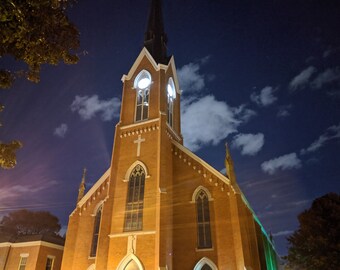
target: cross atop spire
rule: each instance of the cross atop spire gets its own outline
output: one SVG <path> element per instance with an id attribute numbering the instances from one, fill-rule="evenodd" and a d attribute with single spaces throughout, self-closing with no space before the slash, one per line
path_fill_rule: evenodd
<path id="1" fill-rule="evenodd" d="M 164 28 L 162 10 L 162 5 L 161 0 L 151 0 L 151 4 L 149 14 L 148 23 L 145 35 L 144 45 L 153 57 L 156 62 L 163 64 L 167 64 L 169 59 L 167 56 L 167 37 Z"/>

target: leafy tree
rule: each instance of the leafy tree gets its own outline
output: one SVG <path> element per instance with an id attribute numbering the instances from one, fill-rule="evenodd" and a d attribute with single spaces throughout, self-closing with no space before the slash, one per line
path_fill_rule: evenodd
<path id="1" fill-rule="evenodd" d="M 61 228 L 61 226 L 57 217 L 46 211 L 39 211 L 35 212 L 24 209 L 12 212 L 7 215 L 3 217 L 0 223 L 0 233 L 14 236 L 31 235 L 42 234 L 53 235 L 57 236 L 57 235 Z"/>
<path id="2" fill-rule="evenodd" d="M 27 66 L 26 70 L 19 70 L 15 71 L 6 69 L 0 70 L 0 88 L 9 88 L 17 76 L 24 76 L 29 80 L 33 82 L 39 82 L 40 69 L 42 64 L 47 64 L 56 65 L 61 61 L 67 64 L 75 64 L 78 60 L 78 56 L 72 52 L 79 47 L 79 31 L 69 20 L 66 13 L 67 9 L 70 5 L 70 1 L 64 0 L 2 0 L 0 7 L 0 35 L 1 40 L 0 49 L 0 58 L 6 55 L 13 56 L 16 60 L 24 62 Z"/>
<path id="3" fill-rule="evenodd" d="M 38 83 L 40 80 L 40 69 L 43 64 L 57 65 L 61 61 L 67 64 L 73 64 L 77 63 L 79 59 L 77 55 L 74 51 L 79 48 L 79 32 L 75 26 L 70 22 L 67 16 L 67 11 L 70 6 L 75 0 L 1 0 L 0 11 L 0 60 L 5 56 L 10 56 L 19 62 L 24 63 L 26 67 L 15 70 L 9 68 L 0 69 L 0 87 L 5 89 L 11 87 L 16 78 L 20 77 L 24 77 L 33 82 Z M 0 142 L 0 167 L 8 169 L 14 167 L 16 163 L 15 155 L 15 151 L 21 147 L 21 142 L 15 141 L 7 144 Z M 0 112 L 5 108 L 0 104 Z"/>
<path id="4" fill-rule="evenodd" d="M 4 144 L 0 142 L 0 167 L 4 168 L 5 169 L 9 169 L 13 168 L 16 164 L 16 150 L 20 149 L 22 146 L 22 145 L 19 141 L 15 141 L 15 140 L 8 144 Z"/>
<path id="5" fill-rule="evenodd" d="M 338 269 L 340 262 L 340 195 L 335 193 L 330 193 L 314 200 L 310 209 L 303 211 L 298 217 L 300 224 L 299 228 L 288 239 L 290 245 L 287 256 L 289 269 L 311 269 L 315 270 L 334 269 Z"/>

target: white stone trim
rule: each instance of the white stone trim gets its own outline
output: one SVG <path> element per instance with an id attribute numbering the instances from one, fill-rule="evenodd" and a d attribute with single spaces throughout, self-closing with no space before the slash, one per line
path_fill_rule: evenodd
<path id="1" fill-rule="evenodd" d="M 53 261 L 56 257 L 57 256 L 51 255 L 47 255 L 47 258 L 53 259 Z"/>
<path id="2" fill-rule="evenodd" d="M 127 237 L 133 235 L 137 235 L 135 236 L 141 235 L 145 235 L 156 234 L 156 231 L 130 231 L 132 232 L 127 232 L 114 234 L 110 234 L 109 237 L 112 238 Z"/>
<path id="3" fill-rule="evenodd" d="M 174 60 L 174 56 L 172 56 L 169 62 L 169 64 L 166 69 L 166 70 L 171 66 L 173 77 L 174 82 L 176 90 L 176 91 L 180 96 L 182 92 L 181 89 L 180 91 L 179 85 L 176 69 L 175 61 Z"/>
<path id="4" fill-rule="evenodd" d="M 181 91 L 179 88 L 178 78 L 177 76 L 176 67 L 173 55 L 170 60 L 168 65 L 161 64 L 157 64 L 156 62 L 146 48 L 144 47 L 141 51 L 139 55 L 132 66 L 127 75 L 123 75 L 121 79 L 121 80 L 124 84 L 125 80 L 130 80 L 144 57 L 145 55 L 150 62 L 155 70 L 158 71 L 161 69 L 167 71 L 170 66 L 172 71 L 175 87 L 176 85 L 176 92 L 180 95 L 181 95 Z"/>
<path id="5" fill-rule="evenodd" d="M 96 268 L 94 263 L 90 265 L 87 269 L 88 270 L 95 270 L 95 268 Z"/>
<path id="6" fill-rule="evenodd" d="M 117 268 L 117 270 L 121 270 L 125 269 L 125 268 L 130 261 L 132 260 L 136 263 L 139 268 L 139 270 L 144 270 L 144 268 L 141 262 L 138 258 L 138 257 L 131 253 L 131 254 L 126 255 L 120 263 Z"/>
<path id="7" fill-rule="evenodd" d="M 92 216 L 96 216 L 97 213 L 101 206 L 102 208 L 103 205 L 105 200 L 101 200 L 95 207 L 93 212 L 92 215 Z"/>
<path id="8" fill-rule="evenodd" d="M 51 243 L 44 241 L 30 241 L 28 242 L 10 243 L 6 246 L 19 247 L 37 246 L 43 246 L 52 248 L 60 250 L 63 250 L 64 248 L 64 246 Z M 7 244 L 6 242 L 5 244 Z M 1 244 L 0 246 L 1 248 Z"/>
<path id="9" fill-rule="evenodd" d="M 154 70 L 158 71 L 160 68 L 155 61 L 151 55 L 145 47 L 141 50 L 141 51 L 134 63 L 129 71 L 127 75 L 123 75 L 121 79 L 121 80 L 124 84 L 125 80 L 130 80 L 134 74 L 139 65 L 145 56 L 147 58 L 152 65 L 154 69 Z"/>
<path id="10" fill-rule="evenodd" d="M 136 127 L 137 126 L 138 126 L 155 122 L 158 122 L 159 120 L 159 118 L 155 118 L 157 119 L 154 119 L 143 121 L 136 123 L 128 125 L 126 125 L 119 128 L 122 130 Z"/>
<path id="11" fill-rule="evenodd" d="M 77 206 L 79 208 L 84 205 L 87 200 L 92 196 L 106 179 L 110 176 L 110 172 L 111 168 L 109 168 L 100 178 L 91 188 L 78 203 Z"/>
<path id="12" fill-rule="evenodd" d="M 130 175 L 132 171 L 135 167 L 137 165 L 139 165 L 144 169 L 145 173 L 145 179 L 150 178 L 150 176 L 148 172 L 147 166 L 141 161 L 140 160 L 136 160 L 128 169 L 123 180 L 123 182 L 129 182 Z"/>
<path id="13" fill-rule="evenodd" d="M 206 257 L 204 257 L 195 265 L 194 270 L 201 270 L 201 268 L 205 265 L 203 264 L 208 264 L 212 269 L 213 270 L 218 270 L 217 266 L 209 259 Z"/>
<path id="14" fill-rule="evenodd" d="M 9 242 L 3 242 L 1 243 L 0 244 L 0 248 L 3 247 L 9 247 L 13 244 Z"/>
<path id="15" fill-rule="evenodd" d="M 179 142 L 181 140 L 181 138 L 175 131 L 168 123 L 167 121 L 166 123 L 167 127 L 171 132 L 172 134 L 170 135 L 174 135 Z"/>
<path id="16" fill-rule="evenodd" d="M 206 193 L 208 197 L 208 201 L 212 201 L 214 200 L 211 195 L 210 191 L 205 187 L 200 185 L 200 186 L 197 187 L 193 193 L 192 198 L 193 199 L 189 202 L 194 203 L 196 202 L 196 197 L 199 191 L 202 190 Z"/>
<path id="17" fill-rule="evenodd" d="M 230 184 L 230 180 L 225 176 L 223 175 L 217 170 L 200 158 L 193 153 L 188 149 L 184 147 L 184 146 L 173 140 L 172 141 L 173 145 L 188 156 L 193 160 L 204 167 L 217 178 L 229 186 L 231 186 Z"/>
<path id="18" fill-rule="evenodd" d="M 29 257 L 29 253 L 20 253 L 20 257 L 22 258 L 26 258 Z"/>

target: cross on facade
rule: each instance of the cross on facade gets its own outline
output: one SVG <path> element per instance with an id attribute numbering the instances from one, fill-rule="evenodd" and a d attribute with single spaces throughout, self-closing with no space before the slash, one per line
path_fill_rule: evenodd
<path id="1" fill-rule="evenodd" d="M 139 136 L 138 134 L 138 139 L 133 142 L 136 143 L 137 143 L 137 157 L 141 156 L 140 155 L 140 153 L 141 143 L 145 141 L 145 139 L 142 139 L 140 134 Z"/>

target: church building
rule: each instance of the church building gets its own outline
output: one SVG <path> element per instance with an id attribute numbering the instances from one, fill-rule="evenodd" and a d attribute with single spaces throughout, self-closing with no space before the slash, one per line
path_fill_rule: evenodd
<path id="1" fill-rule="evenodd" d="M 237 184 L 231 157 L 227 147 L 226 162 L 226 175 L 222 174 L 184 146 L 181 132 L 180 99 L 181 93 L 176 72 L 174 57 L 167 55 L 167 37 L 164 30 L 161 4 L 161 0 L 152 0 L 145 37 L 144 46 L 128 73 L 122 77 L 123 89 L 120 119 L 115 129 L 111 166 L 85 194 L 85 173 L 80 186 L 77 205 L 70 215 L 61 270 L 216 270 L 266 270 L 277 269 L 277 259 L 273 244 Z"/>

